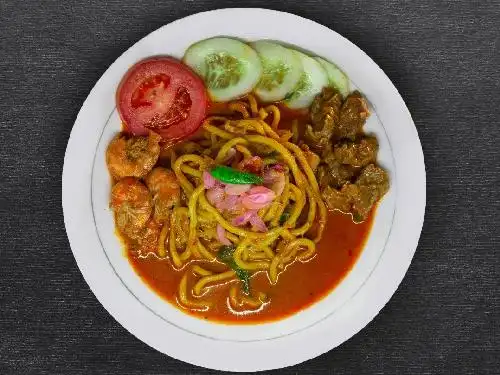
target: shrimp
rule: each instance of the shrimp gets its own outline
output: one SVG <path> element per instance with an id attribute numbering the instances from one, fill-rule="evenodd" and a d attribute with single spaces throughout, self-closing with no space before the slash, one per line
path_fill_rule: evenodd
<path id="1" fill-rule="evenodd" d="M 151 131 L 149 137 L 137 136 L 128 136 L 122 133 L 118 134 L 109 144 L 106 153 L 106 160 L 110 173 L 115 179 L 119 179 L 130 176 L 131 177 L 143 178 L 149 173 L 156 163 L 159 157 L 160 151 L 160 147 L 159 143 L 162 138 L 157 134 Z"/>
<path id="2" fill-rule="evenodd" d="M 167 220 L 170 216 L 170 210 L 175 206 L 180 204 L 180 186 L 178 181 L 174 172 L 168 169 L 161 167 L 155 167 L 148 175 L 145 180 L 146 184 L 153 196 L 154 210 L 154 218 L 160 222 Z"/>
<path id="3" fill-rule="evenodd" d="M 160 224 L 153 218 L 151 218 L 143 229 L 135 235 L 135 239 L 136 243 L 135 249 L 139 255 L 146 255 L 150 253 L 158 253 L 158 246 L 161 229 Z"/>
<path id="4" fill-rule="evenodd" d="M 111 192 L 111 200 L 110 207 L 114 210 L 117 228 L 123 234 L 130 238 L 134 239 L 140 236 L 140 232 L 147 224 L 153 210 L 153 206 L 151 196 L 147 188 L 137 179 L 133 177 L 126 177 L 114 185 Z"/>

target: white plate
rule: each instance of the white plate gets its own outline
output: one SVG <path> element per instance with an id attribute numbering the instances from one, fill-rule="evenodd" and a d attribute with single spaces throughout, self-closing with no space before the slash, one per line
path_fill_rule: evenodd
<path id="1" fill-rule="evenodd" d="M 119 323 L 143 342 L 172 357 L 197 365 L 220 370 L 251 371 L 279 368 L 296 364 L 319 355 L 339 345 L 363 328 L 381 309 L 396 290 L 408 268 L 415 251 L 423 222 L 425 206 L 425 171 L 422 151 L 415 127 L 405 104 L 390 80 L 374 62 L 357 47 L 335 32 L 314 22 L 291 14 L 261 9 L 224 9 L 194 15 L 166 25 L 142 39 L 116 60 L 97 82 L 80 110 L 69 139 L 64 162 L 62 199 L 66 229 L 74 256 L 85 279 L 100 302 Z M 115 107 L 115 90 L 123 74 L 137 61 L 152 55 L 171 55 L 180 58 L 189 45 L 199 40 L 218 35 L 232 36 L 247 40 L 270 39 L 282 41 L 333 61 L 347 73 L 353 86 L 358 88 L 369 100 L 373 114 L 365 128 L 376 135 L 380 143 L 379 162 L 390 172 L 391 188 L 379 207 L 369 239 L 353 270 L 330 295 L 307 309 L 291 317 L 277 322 L 250 326 L 239 326 L 210 323 L 184 314 L 160 298 L 145 285 L 130 267 L 114 234 L 113 218 L 108 206 L 110 187 L 104 159 L 105 148 L 110 138 L 121 128 Z"/>

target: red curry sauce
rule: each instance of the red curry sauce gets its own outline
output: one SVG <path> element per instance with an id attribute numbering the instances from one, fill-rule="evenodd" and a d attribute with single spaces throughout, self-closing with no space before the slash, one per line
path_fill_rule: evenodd
<path id="1" fill-rule="evenodd" d="M 271 285 L 265 272 L 259 272 L 251 278 L 251 288 L 266 293 L 271 300 L 261 311 L 244 315 L 236 315 L 229 310 L 227 300 L 231 283 L 222 286 L 213 288 L 203 297 L 212 300 L 216 305 L 209 311 L 201 312 L 182 310 L 203 319 L 227 323 L 259 323 L 273 321 L 285 318 L 307 307 L 320 300 L 335 288 L 349 272 L 360 255 L 371 228 L 374 212 L 370 216 L 365 222 L 358 224 L 353 223 L 350 215 L 346 215 L 339 212 L 329 213 L 327 226 L 322 239 L 317 245 L 316 256 L 306 263 L 296 262 L 287 267 L 286 271 L 281 273 L 276 285 Z M 141 258 L 129 256 L 129 261 L 143 281 L 160 296 L 179 308 L 176 298 L 179 283 L 185 271 L 175 271 L 171 265 L 168 259 L 160 259 L 153 255 Z M 192 284 L 188 284 L 189 291 Z"/>

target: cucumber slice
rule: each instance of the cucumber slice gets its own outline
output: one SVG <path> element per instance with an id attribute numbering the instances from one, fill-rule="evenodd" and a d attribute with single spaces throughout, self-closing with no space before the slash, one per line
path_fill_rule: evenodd
<path id="1" fill-rule="evenodd" d="M 316 96 L 322 91 L 323 87 L 328 86 L 328 80 L 327 75 L 321 64 L 316 60 L 298 51 L 292 50 L 300 59 L 304 70 L 293 92 L 285 99 L 285 103 L 289 107 L 293 109 L 308 108 Z"/>
<path id="2" fill-rule="evenodd" d="M 261 76 L 262 69 L 260 59 L 255 51 L 249 45 L 234 39 L 217 37 L 198 42 L 190 46 L 185 53 L 183 61 L 202 77 L 213 100 L 218 101 L 228 101 L 240 97 L 249 92 L 255 87 Z"/>
<path id="3" fill-rule="evenodd" d="M 269 102 L 280 101 L 293 91 L 299 80 L 303 71 L 301 61 L 298 56 L 289 49 L 275 43 L 267 41 L 258 41 L 250 44 L 257 52 L 261 60 L 263 71 L 259 82 L 255 90 L 255 92 L 260 99 L 265 102 Z"/>
<path id="4" fill-rule="evenodd" d="M 347 76 L 334 64 L 324 59 L 319 57 L 314 57 L 322 66 L 325 70 L 327 74 L 330 86 L 335 87 L 345 98 L 349 94 L 350 90 L 349 85 L 349 80 Z"/>

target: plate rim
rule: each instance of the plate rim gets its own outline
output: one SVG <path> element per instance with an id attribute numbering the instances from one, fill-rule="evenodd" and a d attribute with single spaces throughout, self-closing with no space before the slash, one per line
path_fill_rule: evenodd
<path id="1" fill-rule="evenodd" d="M 110 65 L 94 86 L 79 111 L 69 138 L 65 154 L 62 181 L 62 203 L 66 230 L 72 251 L 81 273 L 92 291 L 101 304 L 122 326 L 139 339 L 157 350 L 175 358 L 197 365 L 214 369 L 236 371 L 255 371 L 279 368 L 296 364 L 317 356 L 337 346 L 357 333 L 373 319 L 396 291 L 407 271 L 417 246 L 424 219 L 426 195 L 426 182 L 424 158 L 418 134 L 410 113 L 401 96 L 390 80 L 375 62 L 360 49 L 338 33 L 314 21 L 290 13 L 260 8 L 224 8 L 190 15 L 163 26 L 144 37 L 128 49 Z M 173 350 L 171 345 L 166 346 L 153 337 L 145 337 L 144 325 L 136 324 L 139 320 L 135 314 L 148 315 L 143 306 L 127 306 L 126 310 L 119 299 L 114 298 L 100 286 L 99 279 L 107 278 L 111 283 L 112 275 L 96 275 L 91 269 L 92 264 L 84 256 L 85 247 L 77 227 L 84 220 L 83 213 L 88 213 L 82 201 L 76 202 L 69 186 L 74 186 L 74 177 L 75 158 L 69 158 L 75 148 L 77 136 L 81 133 L 86 109 L 91 99 L 95 95 L 110 73 L 135 47 L 153 34 L 163 29 L 182 22 L 191 22 L 199 18 L 208 17 L 249 16 L 251 12 L 252 16 L 292 18 L 301 23 L 320 29 L 357 49 L 388 83 L 404 114 L 409 120 L 417 146 L 414 150 L 415 154 L 419 186 L 416 198 L 418 212 L 412 212 L 412 222 L 417 225 L 411 231 L 410 239 L 405 237 L 406 242 L 411 244 L 399 260 L 401 265 L 398 274 L 393 274 L 389 284 L 386 279 L 384 293 L 379 293 L 376 303 L 362 307 L 363 315 L 344 337 L 333 340 L 311 340 L 306 347 L 302 344 L 304 339 L 318 337 L 318 327 L 307 332 L 299 332 L 278 340 L 287 340 L 281 344 L 293 349 L 287 356 L 268 358 L 261 363 L 250 363 L 242 360 L 238 362 L 238 353 L 226 343 L 201 338 L 197 336 L 192 337 L 185 331 L 173 332 L 179 328 L 171 327 L 167 330 L 172 336 L 204 350 L 204 354 L 198 357 L 186 355 L 186 351 Z M 243 346 L 259 346 L 259 348 L 244 348 L 246 358 L 249 351 L 253 349 L 262 352 L 275 350 L 274 343 L 252 342 L 237 344 L 231 341 L 230 345 Z M 226 363 L 218 359 L 217 352 L 221 351 L 227 354 L 224 350 L 231 352 L 235 357 Z M 324 336 L 324 331 L 319 330 L 319 337 Z M 193 343 L 192 340 L 209 341 Z M 317 325 L 326 326 L 327 321 Z M 155 328 L 153 324 L 149 324 L 148 328 Z M 379 267 L 378 263 L 372 274 Z"/>

